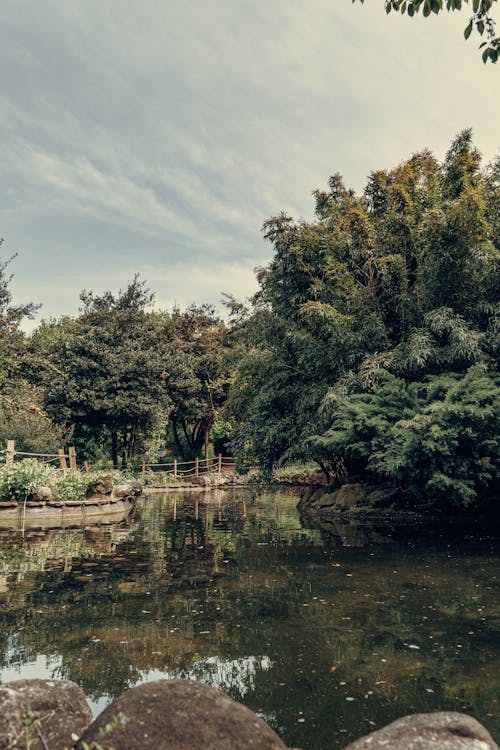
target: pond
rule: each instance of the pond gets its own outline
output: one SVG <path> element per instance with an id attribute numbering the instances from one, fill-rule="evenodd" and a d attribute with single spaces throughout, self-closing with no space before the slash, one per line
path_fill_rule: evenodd
<path id="1" fill-rule="evenodd" d="M 265 718 L 289 745 L 311 750 L 342 748 L 355 738 L 408 713 L 447 709 L 470 712 L 500 739 L 500 544 L 497 534 L 481 528 L 427 529 L 384 528 L 354 523 L 329 523 L 320 529 L 304 528 L 296 510 L 297 496 L 284 493 L 267 493 L 254 498 L 242 491 L 206 493 L 171 493 L 144 497 L 128 521 L 118 525 L 50 531 L 0 532 L 0 681 L 37 677 L 72 679 L 84 689 L 95 714 L 129 686 L 162 677 L 190 677 L 218 686 Z"/>

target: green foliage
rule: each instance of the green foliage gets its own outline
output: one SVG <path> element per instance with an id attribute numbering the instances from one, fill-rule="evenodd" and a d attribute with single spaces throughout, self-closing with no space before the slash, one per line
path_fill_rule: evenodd
<path id="1" fill-rule="evenodd" d="M 490 61 L 496 64 L 500 51 L 500 38 L 495 35 L 495 23 L 490 13 L 493 5 L 498 0 L 384 0 L 386 13 L 393 11 L 413 17 L 421 10 L 424 17 L 428 17 L 434 14 L 438 14 L 444 10 L 451 11 L 459 11 L 465 8 L 472 8 L 472 14 L 464 30 L 464 39 L 469 39 L 474 28 L 480 36 L 486 35 L 486 40 L 479 45 L 482 50 L 482 59 L 484 63 Z M 364 4 L 364 0 L 358 1 Z"/>
<path id="2" fill-rule="evenodd" d="M 166 380 L 166 388 L 172 404 L 167 434 L 172 452 L 184 460 L 192 460 L 203 455 L 208 445 L 209 434 L 215 424 L 219 425 L 217 437 L 223 444 L 225 436 L 222 432 L 221 410 L 227 398 L 232 376 L 231 349 L 226 326 L 210 305 L 197 306 L 193 305 L 182 311 L 176 308 L 171 314 L 163 313 L 158 316 L 163 344 L 168 360 L 168 376 Z"/>
<path id="3" fill-rule="evenodd" d="M 6 260 L 0 260 L 0 423 L 31 413 L 41 412 L 39 396 L 28 385 L 27 379 L 33 366 L 41 364 L 30 357 L 26 345 L 26 338 L 20 326 L 24 319 L 33 317 L 38 307 L 32 303 L 21 305 L 13 305 L 9 286 L 12 277 L 8 275 L 7 268 L 14 256 Z M 4 242 L 0 238 L 0 248 Z"/>
<path id="4" fill-rule="evenodd" d="M 55 471 L 47 465 L 43 464 L 31 459 L 27 459 L 13 464 L 10 466 L 4 466 L 0 468 L 0 497 L 5 498 L 15 497 L 20 500 L 29 496 L 38 487 L 43 485 L 48 487 Z"/>
<path id="5" fill-rule="evenodd" d="M 184 311 L 176 309 L 170 314 L 147 311 L 153 297 L 137 277 L 118 295 L 107 292 L 100 297 L 85 291 L 81 296 L 83 306 L 80 316 L 42 323 L 32 336 L 31 351 L 50 362 L 51 369 L 40 370 L 37 383 L 44 395 L 45 408 L 54 421 L 69 434 L 79 453 L 91 461 L 99 461 L 110 455 L 114 466 L 140 465 L 141 460 L 151 458 L 166 439 L 170 441 L 169 450 L 180 458 L 191 459 L 201 455 L 229 390 L 231 375 L 226 327 L 209 306 L 191 307 Z"/>
<path id="6" fill-rule="evenodd" d="M 457 490 L 446 495 L 465 504 L 494 482 L 494 473 L 477 458 L 446 464 L 441 455 L 428 476 L 425 470 L 433 465 L 429 458 L 407 447 L 406 468 L 400 475 L 384 461 L 389 460 L 391 440 L 402 442 L 398 427 L 425 409 L 433 378 L 465 378 L 470 387 L 482 391 L 483 378 L 489 378 L 493 394 L 498 385 L 492 374 L 498 358 L 499 344 L 498 305 L 500 257 L 498 215 L 490 208 L 499 204 L 498 164 L 481 172 L 480 156 L 472 143 L 471 131 L 465 130 L 454 140 L 442 165 L 426 150 L 391 170 L 373 172 L 362 197 L 345 188 L 338 174 L 330 179 L 328 192 L 316 192 L 316 222 L 295 222 L 283 213 L 264 224 L 265 237 L 274 244 L 274 256 L 269 266 L 259 272 L 260 288 L 248 311 L 237 308 L 232 333 L 240 349 L 239 371 L 229 401 L 228 414 L 238 426 L 233 433 L 233 447 L 241 464 L 258 462 L 266 471 L 284 461 L 316 459 L 324 470 L 334 473 L 369 471 L 431 495 L 443 496 L 444 476 L 452 481 L 456 468 Z M 452 428 L 443 415 L 439 430 L 447 431 L 452 445 Z M 481 378 L 465 374 L 470 368 L 479 367 Z M 417 481 L 419 460 L 425 463 L 423 476 Z M 463 426 L 459 409 L 454 418 Z M 494 453 L 487 460 L 496 466 Z"/>
<path id="7" fill-rule="evenodd" d="M 115 296 L 109 292 L 99 297 L 89 292 L 82 292 L 83 313 L 76 319 L 67 318 L 42 324 L 32 337 L 32 350 L 47 357 L 53 369 L 40 372 L 40 384 L 44 392 L 46 410 L 57 423 L 73 431 L 74 445 L 88 458 L 95 458 L 104 452 L 110 455 L 116 468 L 120 456 L 124 466 L 145 450 L 148 442 L 158 432 L 171 407 L 166 387 L 166 359 L 160 330 L 155 316 L 145 310 L 153 299 L 137 276 L 124 291 Z"/>
<path id="8" fill-rule="evenodd" d="M 471 368 L 464 374 L 459 373 L 431 376 L 423 381 L 408 383 L 385 372 L 380 372 L 378 384 L 369 392 L 332 393 L 324 405 L 329 414 L 331 426 L 324 434 L 310 438 L 318 457 L 343 459 L 352 471 L 367 472 L 379 477 L 394 480 L 420 497 L 438 499 L 443 504 L 471 505 L 483 489 L 493 487 L 499 476 L 498 457 L 500 453 L 500 376 L 479 366 Z"/>
<path id="9" fill-rule="evenodd" d="M 84 498 L 89 485 L 97 481 L 103 472 L 94 471 L 85 473 L 70 469 L 63 472 L 47 464 L 41 463 L 33 459 L 26 459 L 14 463 L 9 466 L 0 466 L 0 498 L 9 498 L 13 497 L 19 500 L 23 500 L 31 496 L 37 488 L 42 486 L 49 487 L 52 491 L 54 499 L 62 501 L 76 500 Z M 120 481 L 123 477 L 116 472 L 115 481 Z"/>

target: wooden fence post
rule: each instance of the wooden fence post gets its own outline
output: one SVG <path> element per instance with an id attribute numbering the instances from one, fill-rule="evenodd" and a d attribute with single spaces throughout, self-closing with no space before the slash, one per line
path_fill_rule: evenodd
<path id="1" fill-rule="evenodd" d="M 222 471 L 222 454 L 219 453 L 218 456 L 218 474 L 220 475 Z"/>
<path id="2" fill-rule="evenodd" d="M 144 474 L 146 470 L 146 465 L 144 461 L 142 464 L 141 470 L 143 474 Z"/>
<path id="3" fill-rule="evenodd" d="M 64 473 L 67 469 L 66 457 L 65 453 L 64 448 L 62 448 L 58 450 L 58 451 L 60 466 L 60 468 Z"/>
<path id="4" fill-rule="evenodd" d="M 77 470 L 77 466 L 76 451 L 75 447 L 69 447 L 68 451 L 69 457 L 69 464 L 71 469 Z"/>
<path id="5" fill-rule="evenodd" d="M 174 463 L 174 478 L 177 478 L 177 461 L 175 458 Z"/>
<path id="6" fill-rule="evenodd" d="M 89 465 L 88 460 L 84 460 L 83 465 L 83 471 L 86 473 L 88 473 L 89 469 Z"/>
<path id="7" fill-rule="evenodd" d="M 12 465 L 14 461 L 15 449 L 15 441 L 13 440 L 7 440 L 6 464 L 6 466 L 11 466 Z"/>
<path id="8" fill-rule="evenodd" d="M 197 456 L 195 459 L 195 477 L 198 477 L 199 475 L 199 459 Z"/>

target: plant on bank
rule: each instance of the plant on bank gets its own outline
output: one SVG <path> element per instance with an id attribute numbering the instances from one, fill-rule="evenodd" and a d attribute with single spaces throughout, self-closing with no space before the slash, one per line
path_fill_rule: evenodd
<path id="1" fill-rule="evenodd" d="M 381 372 L 376 385 L 368 391 L 332 392 L 324 403 L 332 426 L 321 435 L 313 436 L 310 441 L 313 448 L 324 460 L 343 460 L 349 472 L 367 475 L 380 480 L 392 480 L 422 499 L 431 498 L 444 507 L 451 505 L 466 507 L 477 501 L 479 493 L 494 487 L 499 477 L 498 457 L 500 453 L 500 375 L 475 365 L 465 373 L 449 373 L 431 376 L 422 381 L 408 383 L 386 372 Z"/>
<path id="2" fill-rule="evenodd" d="M 92 472 L 84 473 L 71 469 L 64 472 L 32 459 L 26 459 L 7 466 L 0 467 L 0 498 L 8 499 L 13 498 L 23 500 L 30 497 L 38 488 L 43 486 L 51 489 L 54 499 L 64 501 L 77 500 L 85 497 L 88 487 L 102 476 L 102 472 Z M 123 481 L 123 476 L 117 473 L 114 479 L 118 482 Z"/>

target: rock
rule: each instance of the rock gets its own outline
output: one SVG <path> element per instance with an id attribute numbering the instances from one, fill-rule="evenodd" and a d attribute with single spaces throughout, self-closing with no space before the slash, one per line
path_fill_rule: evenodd
<path id="1" fill-rule="evenodd" d="M 141 495 L 143 491 L 143 483 L 139 480 L 132 480 L 128 483 L 132 487 L 133 495 L 137 497 Z"/>
<path id="2" fill-rule="evenodd" d="M 34 489 L 30 496 L 30 500 L 38 502 L 51 502 L 53 499 L 53 493 L 51 488 L 47 486 L 42 485 Z"/>
<path id="3" fill-rule="evenodd" d="M 406 716 L 395 721 L 383 728 L 357 740 L 349 745 L 345 750 L 499 750 L 497 745 L 484 727 L 473 718 L 465 714 L 450 712 L 438 712 L 430 714 L 418 714 Z"/>
<path id="4" fill-rule="evenodd" d="M 352 484 L 345 484 L 340 487 L 336 495 L 336 506 L 347 510 L 358 505 L 366 505 L 367 491 L 366 485 L 362 483 L 354 483 Z"/>
<path id="5" fill-rule="evenodd" d="M 385 508 L 390 506 L 397 500 L 401 493 L 394 485 L 387 484 L 368 491 L 366 499 L 368 505 L 374 508 Z"/>
<path id="6" fill-rule="evenodd" d="M 123 484 L 116 487 L 113 491 L 113 495 L 115 498 L 136 497 L 142 494 L 142 483 L 134 480 Z"/>
<path id="7" fill-rule="evenodd" d="M 219 690 L 197 682 L 186 680 L 159 680 L 130 689 L 112 703 L 85 731 L 76 746 L 76 750 L 83 750 L 83 742 L 92 747 L 92 742 L 111 746 L 116 750 L 144 750 L 149 747 L 158 750 L 235 750 L 239 748 L 251 748 L 255 750 L 279 750 L 286 747 L 272 729 L 249 709 L 233 700 Z"/>
<path id="8" fill-rule="evenodd" d="M 70 750 L 75 742 L 71 735 L 79 736 L 92 719 L 92 715 L 82 691 L 75 683 L 67 681 L 34 679 L 11 682 L 0 686 L 0 750 L 24 750 L 28 747 L 32 750 L 44 750 L 44 745 L 52 750 Z"/>
<path id="9" fill-rule="evenodd" d="M 113 488 L 112 475 L 109 473 L 102 475 L 95 481 L 90 484 L 89 485 L 86 492 L 86 496 L 89 497 L 96 495 L 111 495 Z"/>

